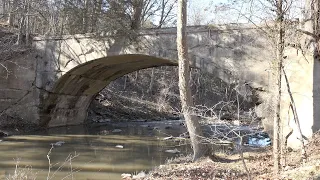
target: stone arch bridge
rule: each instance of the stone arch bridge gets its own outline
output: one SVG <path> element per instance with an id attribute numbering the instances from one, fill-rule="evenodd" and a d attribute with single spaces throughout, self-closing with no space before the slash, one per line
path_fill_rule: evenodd
<path id="1" fill-rule="evenodd" d="M 58 37 L 34 37 L 33 42 L 33 49 L 28 53 L 20 54 L 4 64 L 8 68 L 0 70 L 0 111 L 15 115 L 31 123 L 41 126 L 48 127 L 70 125 L 82 123 L 86 117 L 88 106 L 95 95 L 113 80 L 126 74 L 140 69 L 158 66 L 170 66 L 177 65 L 176 28 L 165 28 L 163 29 L 149 29 L 140 32 L 136 42 L 131 42 L 124 37 L 96 37 L 90 34 Z M 204 71 L 215 75 L 225 82 L 230 83 L 248 84 L 252 87 L 259 90 L 259 94 L 264 103 L 256 108 L 258 115 L 270 120 L 268 105 L 275 89 L 273 77 L 274 51 L 271 41 L 257 29 L 248 25 L 227 25 L 223 26 L 200 26 L 188 27 L 187 32 L 188 36 L 189 56 L 191 65 Z M 320 128 L 320 110 L 319 106 L 320 100 L 320 78 L 319 74 L 320 63 L 312 60 L 311 55 L 306 54 L 287 46 L 285 67 L 301 121 L 303 131 L 305 136 L 310 137 L 312 133 Z M 290 100 L 284 86 L 283 108 L 282 117 L 289 120 L 283 123 L 287 124 L 287 131 L 297 128 L 292 124 L 293 118 L 288 112 Z"/>
<path id="2" fill-rule="evenodd" d="M 126 55 L 110 56 L 93 60 L 79 65 L 67 72 L 58 79 L 51 90 L 46 96 L 39 112 L 40 118 L 39 126 L 46 126 L 50 123 L 51 126 L 56 126 L 77 124 L 81 124 L 87 116 L 87 110 L 91 102 L 96 95 L 112 81 L 126 74 L 142 69 L 160 66 L 170 66 L 177 65 L 177 63 L 166 59 L 158 58 L 152 56 L 133 54 Z"/>

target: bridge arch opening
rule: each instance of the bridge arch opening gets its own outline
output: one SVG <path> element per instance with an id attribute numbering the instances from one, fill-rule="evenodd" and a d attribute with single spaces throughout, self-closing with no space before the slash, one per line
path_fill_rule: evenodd
<path id="1" fill-rule="evenodd" d="M 87 111 L 90 104 L 97 94 L 111 82 L 118 78 L 130 73 L 143 69 L 162 66 L 177 66 L 178 64 L 172 60 L 164 59 L 146 55 L 135 54 L 111 56 L 90 61 L 75 67 L 66 73 L 58 79 L 53 88 L 46 96 L 41 103 L 39 126 L 46 127 L 62 126 L 80 124 L 84 122 L 87 116 Z"/>

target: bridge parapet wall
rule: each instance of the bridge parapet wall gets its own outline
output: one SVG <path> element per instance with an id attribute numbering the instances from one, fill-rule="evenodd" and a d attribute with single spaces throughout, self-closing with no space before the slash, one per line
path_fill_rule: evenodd
<path id="1" fill-rule="evenodd" d="M 230 83 L 240 80 L 250 83 L 256 87 L 268 86 L 269 81 L 268 76 L 268 70 L 270 62 L 274 58 L 274 54 L 271 48 L 267 38 L 262 36 L 256 28 L 248 27 L 241 28 L 231 27 L 214 27 L 200 26 L 198 27 L 188 27 L 189 58 L 192 65 L 210 73 L 214 73 L 223 80 Z M 166 28 L 164 29 L 152 29 L 141 32 L 138 38 L 138 43 L 128 43 L 128 40 L 122 38 L 120 43 L 114 43 L 115 39 L 120 39 L 117 37 L 95 37 L 88 35 L 81 35 L 47 38 L 41 37 L 35 38 L 35 46 L 46 60 L 39 62 L 38 66 L 42 69 L 44 74 L 50 74 L 47 83 L 42 82 L 38 85 L 48 84 L 78 65 L 92 60 L 110 55 L 119 54 L 144 54 L 173 60 L 177 60 L 176 35 L 176 28 Z M 51 89 L 51 85 L 47 85 L 47 90 Z M 113 53 L 113 48 L 118 51 Z M 118 49 L 113 46 L 120 46 Z"/>

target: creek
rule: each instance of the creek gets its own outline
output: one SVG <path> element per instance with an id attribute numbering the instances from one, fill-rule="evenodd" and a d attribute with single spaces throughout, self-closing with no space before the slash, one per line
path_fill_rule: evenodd
<path id="1" fill-rule="evenodd" d="M 180 142 L 169 141 L 165 141 L 164 138 L 170 136 L 178 136 L 187 130 L 178 119 L 174 121 L 139 122 L 121 123 L 109 123 L 87 126 L 72 126 L 68 127 L 52 128 L 48 130 L 21 135 L 11 136 L 1 139 L 0 146 L 0 180 L 14 174 L 16 169 L 21 173 L 27 172 L 27 176 L 34 176 L 38 179 L 60 179 L 95 180 L 106 180 L 121 179 L 121 173 L 129 173 L 133 174 L 149 170 L 164 163 L 168 159 L 176 157 L 182 154 L 190 153 L 189 146 Z M 178 150 L 177 153 L 169 153 L 165 150 Z"/>

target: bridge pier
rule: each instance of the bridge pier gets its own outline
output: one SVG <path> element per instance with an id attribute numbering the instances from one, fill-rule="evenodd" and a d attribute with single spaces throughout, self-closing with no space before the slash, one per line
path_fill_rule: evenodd
<path id="1" fill-rule="evenodd" d="M 42 107 L 39 113 L 40 119 L 40 125 L 44 127 L 66 126 L 69 125 L 76 125 L 84 123 L 84 122 L 87 117 L 87 110 L 94 96 L 75 96 L 60 94 L 51 94 L 49 99 L 45 99 L 44 107 Z"/>

